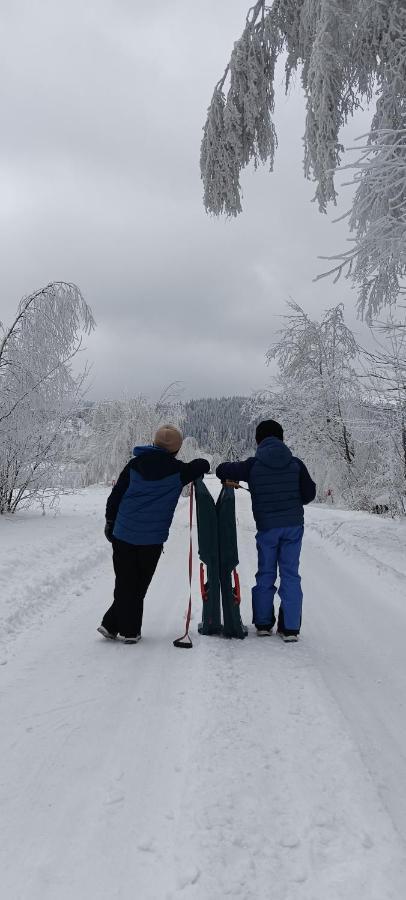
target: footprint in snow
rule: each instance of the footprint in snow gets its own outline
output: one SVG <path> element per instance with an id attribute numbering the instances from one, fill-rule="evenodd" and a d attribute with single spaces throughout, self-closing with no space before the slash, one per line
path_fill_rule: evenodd
<path id="1" fill-rule="evenodd" d="M 105 801 L 105 806 L 110 806 L 118 804 L 124 802 L 125 797 L 123 796 L 125 795 L 117 795 L 119 796 L 113 797 Z"/>
<path id="2" fill-rule="evenodd" d="M 300 838 L 292 834 L 288 834 L 281 837 L 279 841 L 280 846 L 289 849 L 294 849 L 299 847 L 301 842 L 300 843 Z"/>
<path id="3" fill-rule="evenodd" d="M 304 870 L 299 870 L 291 873 L 291 881 L 296 884 L 302 884 L 306 882 L 308 878 L 308 873 Z"/>
<path id="4" fill-rule="evenodd" d="M 154 842 L 152 838 L 147 838 L 140 842 L 139 842 L 137 846 L 140 851 L 147 853 L 155 853 Z"/>
<path id="5" fill-rule="evenodd" d="M 191 885 L 196 884 L 200 876 L 201 872 L 199 868 L 193 865 L 186 869 L 178 876 L 177 883 L 179 889 L 182 890 Z"/>

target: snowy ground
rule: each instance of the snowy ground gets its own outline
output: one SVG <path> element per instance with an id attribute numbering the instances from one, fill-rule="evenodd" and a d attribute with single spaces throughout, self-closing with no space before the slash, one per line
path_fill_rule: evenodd
<path id="1" fill-rule="evenodd" d="M 188 501 L 180 502 L 171 537 L 147 599 L 142 643 L 133 647 L 103 641 L 94 630 L 110 600 L 113 583 L 110 550 L 102 532 L 106 488 L 94 488 L 63 500 L 61 516 L 26 514 L 0 519 L 0 714 L 1 890 L 6 900 L 221 900 L 225 897 L 261 900 L 401 900 L 406 894 L 406 728 L 404 710 L 406 691 L 405 641 L 406 627 L 406 523 L 315 507 L 308 510 L 302 571 L 305 594 L 304 627 L 299 645 L 283 645 L 276 637 L 260 640 L 252 633 L 242 642 L 196 636 L 201 604 L 195 589 L 194 649 L 186 654 L 173 648 L 172 639 L 180 634 L 187 595 Z M 237 495 L 244 620 L 250 624 L 250 588 L 255 570 L 254 529 L 246 493 Z"/>

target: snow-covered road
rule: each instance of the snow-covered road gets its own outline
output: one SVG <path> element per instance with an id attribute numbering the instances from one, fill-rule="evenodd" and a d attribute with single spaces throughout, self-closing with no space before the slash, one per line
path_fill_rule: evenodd
<path id="1" fill-rule="evenodd" d="M 12 900 L 221 900 L 226 897 L 261 900 L 400 900 L 406 895 L 406 754 L 405 695 L 406 571 L 405 524 L 314 507 L 307 512 L 307 529 L 302 568 L 305 597 L 303 636 L 299 645 L 283 645 L 276 637 L 238 642 L 196 636 L 201 602 L 195 589 L 194 650 L 186 654 L 174 649 L 171 640 L 180 633 L 187 594 L 187 501 L 181 501 L 171 536 L 147 599 L 142 643 L 134 647 L 103 641 L 94 631 L 110 598 L 113 581 L 109 548 L 101 532 L 106 489 L 96 488 L 65 500 L 61 517 L 23 516 L 0 521 L 1 713 L 0 842 L 2 896 Z M 248 495 L 239 493 L 238 504 L 243 617 L 250 624 L 249 591 L 255 570 L 255 543 Z"/>

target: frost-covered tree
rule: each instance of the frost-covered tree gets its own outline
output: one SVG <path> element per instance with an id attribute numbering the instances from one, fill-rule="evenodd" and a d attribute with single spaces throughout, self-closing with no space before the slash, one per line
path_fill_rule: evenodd
<path id="1" fill-rule="evenodd" d="M 226 461 L 236 461 L 239 457 L 239 453 L 230 427 L 226 432 L 218 432 L 213 424 L 210 428 L 207 440 L 207 445 L 211 458 L 211 471 L 214 472 L 220 463 Z"/>
<path id="2" fill-rule="evenodd" d="M 386 323 L 373 328 L 374 349 L 362 349 L 345 323 L 342 305 L 327 310 L 320 321 L 313 321 L 299 305 L 289 303 L 290 311 L 268 354 L 268 361 L 276 360 L 279 370 L 269 388 L 254 395 L 249 403 L 253 421 L 263 418 L 276 418 L 282 422 L 288 443 L 297 454 L 305 459 L 318 484 L 318 499 L 322 501 L 327 497 L 352 508 L 373 511 L 387 510 L 393 514 L 406 513 L 406 322 L 398 322 L 391 316 Z"/>
<path id="3" fill-rule="evenodd" d="M 87 457 L 84 478 L 86 484 L 101 482 L 108 483 L 117 478 L 122 469 L 131 457 L 135 445 L 152 443 L 154 435 L 159 426 L 168 421 L 178 426 L 182 423 L 183 413 L 178 382 L 166 387 L 158 400 L 154 402 L 142 395 L 117 401 L 101 401 L 94 405 L 90 421 L 91 437 L 87 439 L 85 449 Z"/>
<path id="4" fill-rule="evenodd" d="M 327 310 L 320 321 L 312 320 L 297 303 L 288 303 L 289 312 L 267 355 L 267 362 L 277 361 L 278 372 L 269 389 L 259 392 L 251 400 L 253 418 L 276 418 L 282 422 L 289 444 L 296 453 L 305 459 L 314 475 L 318 486 L 319 499 L 323 499 L 327 491 L 331 490 L 344 501 L 355 505 L 353 486 L 357 479 L 358 467 L 357 444 L 353 426 L 358 415 L 360 396 L 356 367 L 358 348 L 354 336 L 345 323 L 342 304 Z"/>
<path id="5" fill-rule="evenodd" d="M 378 442 L 381 449 L 383 489 L 390 500 L 394 498 L 397 505 L 406 513 L 406 321 L 398 322 L 391 315 L 386 322 L 375 326 L 373 330 L 374 344 L 373 350 L 364 350 L 362 356 L 363 372 L 361 376 L 365 400 L 369 413 L 368 421 L 371 441 Z"/>
<path id="6" fill-rule="evenodd" d="M 151 416 L 151 405 L 147 398 L 140 396 L 133 398 L 127 398 L 121 401 L 101 401 L 95 404 L 90 422 L 90 428 L 91 436 L 86 440 L 85 449 L 87 460 L 84 479 L 86 485 L 101 482 L 109 483 L 117 478 L 121 470 L 130 458 L 135 445 L 147 443 L 151 438 L 150 420 Z"/>
<path id="7" fill-rule="evenodd" d="M 200 448 L 196 439 L 190 436 L 186 436 L 183 441 L 181 449 L 177 455 L 179 459 L 186 463 L 187 463 L 200 456 L 202 456 L 202 452 Z"/>
<path id="8" fill-rule="evenodd" d="M 178 454 L 178 458 L 182 461 L 186 463 L 206 455 L 199 446 L 196 438 L 190 436 L 186 436 L 183 441 L 181 449 Z M 190 496 L 191 488 L 191 484 L 188 484 L 183 487 L 182 496 L 186 497 Z"/>
<path id="9" fill-rule="evenodd" d="M 246 397 L 240 396 L 213 398 L 208 397 L 186 401 L 183 409 L 184 419 L 182 425 L 185 434 L 196 438 L 199 447 L 211 456 L 229 451 L 233 458 L 241 458 L 250 454 L 255 443 L 250 411 L 246 409 Z"/>
<path id="10" fill-rule="evenodd" d="M 289 306 L 290 312 L 285 318 L 285 325 L 267 353 L 267 361 L 277 360 L 285 395 L 294 394 L 299 402 L 299 409 L 295 409 L 295 417 L 305 418 L 307 431 L 321 447 L 331 449 L 336 460 L 344 463 L 348 469 L 354 461 L 354 445 L 347 417 L 348 404 L 357 394 L 357 379 L 354 363 L 358 350 L 354 335 L 344 322 L 344 310 L 342 304 L 326 311 L 320 323 L 311 319 L 299 305 L 291 302 Z"/>
<path id="11" fill-rule="evenodd" d="M 55 488 L 57 467 L 61 465 L 60 445 L 64 423 L 77 409 L 82 400 L 86 371 L 78 375 L 73 374 L 71 363 L 81 348 L 83 335 L 94 327 L 93 317 L 79 290 L 75 285 L 60 282 L 50 284 L 22 300 L 13 323 L 7 329 L 1 326 L 0 353 L 0 512 L 14 512 L 19 505 L 28 503 L 39 494 Z"/>
<path id="12" fill-rule="evenodd" d="M 358 289 L 360 312 L 370 319 L 386 304 L 395 302 L 404 285 L 406 270 L 405 240 L 406 224 L 406 125 L 405 121 L 406 85 L 406 4 L 403 0 L 274 0 L 260 0 L 249 10 L 242 36 L 236 43 L 222 79 L 216 85 L 208 112 L 201 149 L 201 172 L 204 185 L 204 201 L 207 212 L 235 216 L 241 212 L 240 171 L 250 163 L 268 163 L 272 170 L 277 142 L 272 116 L 274 109 L 274 74 L 278 56 L 284 52 L 286 60 L 286 88 L 290 85 L 294 73 L 299 72 L 306 99 L 306 119 L 304 141 L 304 174 L 316 182 L 316 198 L 321 211 L 326 212 L 328 203 L 336 201 L 335 174 L 344 152 L 339 133 L 347 120 L 365 101 L 369 103 L 376 93 L 376 108 L 366 145 L 356 166 L 355 181 L 357 188 L 348 220 L 354 239 L 352 248 L 339 256 L 334 271 L 337 277 L 344 271 L 352 276 Z"/>

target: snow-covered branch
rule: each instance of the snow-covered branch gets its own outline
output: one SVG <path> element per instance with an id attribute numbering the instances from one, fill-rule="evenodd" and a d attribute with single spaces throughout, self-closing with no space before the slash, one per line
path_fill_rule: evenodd
<path id="1" fill-rule="evenodd" d="M 329 271 L 337 278 L 343 273 L 353 278 L 358 290 L 360 312 L 370 320 L 384 305 L 393 303 L 404 289 L 405 268 L 406 146 L 405 136 L 406 56 L 406 5 L 402 0 L 299 0 L 275 0 L 268 6 L 263 2 L 255 4 L 249 11 L 242 37 L 236 42 L 224 75 L 215 89 L 205 125 L 201 151 L 201 173 L 204 185 L 204 202 L 207 212 L 217 215 L 237 216 L 242 210 L 240 177 L 243 169 L 250 163 L 267 163 L 272 170 L 278 138 L 273 123 L 275 64 L 282 51 L 286 54 L 286 84 L 288 88 L 293 72 L 299 72 L 306 99 L 304 172 L 316 185 L 316 199 L 322 213 L 336 198 L 335 175 L 344 150 L 340 137 L 342 127 L 363 102 L 371 102 L 375 91 L 378 99 L 366 151 L 355 165 L 354 183 L 357 189 L 348 224 L 355 237 L 353 249 L 338 256 L 338 264 Z"/>

